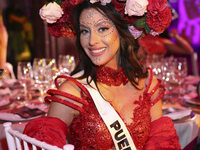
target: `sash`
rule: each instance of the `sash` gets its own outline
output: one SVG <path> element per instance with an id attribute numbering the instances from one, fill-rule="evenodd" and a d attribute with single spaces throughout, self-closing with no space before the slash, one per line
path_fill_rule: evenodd
<path id="1" fill-rule="evenodd" d="M 88 85 L 84 85 L 87 89 L 91 95 L 99 113 L 103 119 L 112 137 L 113 141 L 115 145 L 116 150 L 136 150 L 136 148 L 134 144 L 131 136 L 126 127 L 124 123 L 120 117 L 114 109 L 108 102 L 103 99 L 99 92 Z"/>

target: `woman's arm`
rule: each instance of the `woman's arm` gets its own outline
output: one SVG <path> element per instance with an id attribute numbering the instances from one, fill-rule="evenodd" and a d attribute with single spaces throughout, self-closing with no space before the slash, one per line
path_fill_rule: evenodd
<path id="1" fill-rule="evenodd" d="M 74 117 L 80 113 L 76 110 L 70 107 L 58 102 L 51 102 L 48 113 L 48 116 L 53 117 L 59 118 L 60 119 L 64 122 L 69 126 L 71 123 Z M 57 89 L 64 92 L 69 93 L 80 98 L 80 88 L 76 85 L 73 83 L 69 81 L 68 81 L 64 83 Z M 74 100 L 67 98 L 63 96 L 57 95 L 54 96 L 60 98 L 61 98 L 67 101 L 72 103 L 76 103 L 76 105 L 81 106 L 83 105 L 79 103 L 74 101 Z"/>
<path id="2" fill-rule="evenodd" d="M 161 99 L 159 100 L 151 107 L 150 112 L 151 116 L 151 120 L 153 123 L 153 121 L 158 119 L 162 117 L 162 103 Z M 153 79 L 150 87 L 149 92 L 153 90 L 153 89 L 158 83 L 158 82 L 157 78 L 153 76 Z M 159 87 L 151 97 L 151 100 L 152 102 L 159 96 L 160 92 Z"/>
<path id="3" fill-rule="evenodd" d="M 176 43 L 174 43 L 170 40 L 166 39 L 164 39 L 165 46 L 168 52 L 169 51 L 170 53 L 183 54 L 191 54 L 195 51 L 194 50 L 190 44 L 190 43 L 187 42 L 184 38 L 179 35 L 178 34 L 177 30 L 172 30 L 169 34 L 169 36 L 175 39 L 176 41 Z"/>

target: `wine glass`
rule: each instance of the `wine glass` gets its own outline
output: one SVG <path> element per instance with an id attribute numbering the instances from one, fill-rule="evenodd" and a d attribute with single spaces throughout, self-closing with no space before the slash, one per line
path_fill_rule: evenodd
<path id="1" fill-rule="evenodd" d="M 65 74 L 65 73 L 69 74 L 74 70 L 75 66 L 75 60 L 74 56 L 70 55 L 59 55 L 58 63 L 60 74 Z"/>
<path id="2" fill-rule="evenodd" d="M 162 60 L 164 59 L 164 55 L 162 54 L 155 54 L 151 55 L 147 55 L 147 59 L 146 63 L 147 67 L 150 67 L 152 69 L 153 73 L 156 78 L 161 79 L 162 75 L 162 67 L 161 69 L 162 65 Z"/>
<path id="3" fill-rule="evenodd" d="M 31 85 L 33 76 L 31 63 L 29 62 L 18 62 L 17 69 L 17 76 L 18 80 L 20 83 L 24 88 L 24 102 L 22 102 L 26 105 L 30 104 L 29 103 L 29 100 L 27 86 Z"/>
<path id="4" fill-rule="evenodd" d="M 44 94 L 48 88 L 53 87 L 53 81 L 58 72 L 56 65 L 56 61 L 53 57 L 52 59 L 48 58 L 34 58 L 33 63 L 33 76 L 36 84 L 40 89 L 42 100 L 40 101 L 43 101 L 43 98 Z"/>
<path id="5" fill-rule="evenodd" d="M 163 97 L 163 102 L 172 102 L 172 90 L 174 89 L 174 85 L 176 84 L 173 84 L 175 65 L 173 59 L 174 58 L 168 57 L 167 57 L 163 59 L 162 64 L 162 82 L 165 87 L 166 91 L 165 90 L 165 95 Z"/>
<path id="6" fill-rule="evenodd" d="M 184 80 L 187 75 L 188 70 L 187 66 L 187 62 L 186 58 L 182 57 L 178 57 L 180 58 L 176 58 L 175 61 L 175 65 L 174 78 L 176 82 L 177 80 L 178 84 L 178 100 L 182 100 L 181 93 L 182 95 L 182 90 L 181 86 L 184 81 Z"/>

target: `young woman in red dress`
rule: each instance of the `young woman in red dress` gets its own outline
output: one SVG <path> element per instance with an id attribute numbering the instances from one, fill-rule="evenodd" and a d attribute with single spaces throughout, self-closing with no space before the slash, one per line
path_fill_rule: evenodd
<path id="1" fill-rule="evenodd" d="M 139 46 L 133 34 L 129 28 L 131 22 L 146 18 L 146 24 L 150 22 L 147 26 L 151 30 L 147 31 L 142 28 L 138 30 L 142 35 L 155 32 L 159 33 L 161 29 L 151 29 L 151 17 L 156 16 L 148 16 L 150 11 L 154 11 L 158 3 L 159 5 L 159 11 L 165 11 L 166 16 L 170 12 L 166 6 L 166 2 L 157 0 L 153 1 L 137 1 L 133 5 L 133 1 L 106 0 L 99 2 L 93 0 L 89 1 L 72 1 L 70 0 L 61 2 L 62 13 L 66 14 L 73 5 L 72 18 L 73 27 L 65 15 L 55 21 L 55 17 L 48 25 L 49 30 L 51 34 L 57 37 L 64 35 L 70 37 L 75 30 L 76 36 L 76 44 L 79 55 L 79 61 L 75 69 L 72 73 L 72 77 L 62 75 L 55 79 L 57 90 L 50 89 L 47 93 L 50 94 L 44 99 L 51 102 L 47 116 L 30 121 L 25 128 L 24 133 L 35 138 L 60 147 L 66 144 L 66 138 L 68 134 L 70 138 L 69 142 L 75 146 L 75 150 L 85 150 L 96 149 L 94 150 L 135 149 L 139 150 L 148 149 L 180 149 L 180 145 L 178 139 L 172 120 L 170 118 L 162 116 L 162 108 L 161 99 L 164 93 L 164 89 L 159 81 L 153 75 L 151 69 L 145 68 L 139 63 L 138 50 Z M 57 81 L 61 78 L 67 79 L 60 85 Z M 41 9 L 41 16 L 48 21 L 45 17 Z M 167 27 L 169 23 L 166 23 L 163 28 Z M 61 21 L 68 21 L 67 25 Z M 129 6 L 134 5 L 134 7 L 129 8 Z"/>

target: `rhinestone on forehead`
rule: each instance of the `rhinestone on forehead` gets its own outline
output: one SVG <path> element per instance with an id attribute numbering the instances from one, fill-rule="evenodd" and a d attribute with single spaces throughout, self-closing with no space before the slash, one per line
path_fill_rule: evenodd
<path id="1" fill-rule="evenodd" d="M 92 9 L 86 11 L 86 13 L 87 17 L 91 19 L 92 19 L 94 14 L 97 14 L 96 10 L 90 10 Z"/>

